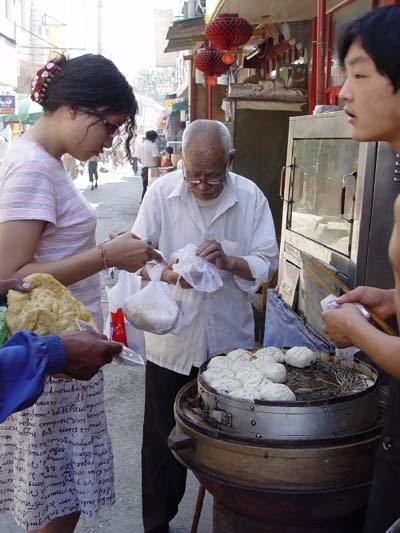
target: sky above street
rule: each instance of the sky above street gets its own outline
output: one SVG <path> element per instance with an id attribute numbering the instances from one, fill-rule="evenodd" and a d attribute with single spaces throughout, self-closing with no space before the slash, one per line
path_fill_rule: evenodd
<path id="1" fill-rule="evenodd" d="M 113 60 L 124 73 L 130 77 L 141 68 L 155 65 L 155 31 L 153 17 L 154 9 L 166 9 L 171 8 L 177 14 L 181 0 L 101 0 L 103 14 L 102 19 L 102 45 L 104 53 Z M 93 52 L 97 51 L 98 34 L 97 13 L 98 0 L 73 1 L 57 0 L 40 0 L 47 14 L 59 20 L 68 24 L 68 46 L 78 48 L 85 47 Z"/>

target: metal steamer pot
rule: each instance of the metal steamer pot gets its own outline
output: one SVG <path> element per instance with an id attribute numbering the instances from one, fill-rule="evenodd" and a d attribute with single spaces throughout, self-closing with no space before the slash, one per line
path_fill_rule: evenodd
<path id="1" fill-rule="evenodd" d="M 198 378 L 187 385 L 178 393 L 175 404 L 176 425 L 169 438 L 169 446 L 178 460 L 193 472 L 198 479 L 214 497 L 214 533 L 284 533 L 353 533 L 360 530 L 371 483 L 375 453 L 381 435 L 385 401 L 383 388 L 378 389 L 377 374 L 372 368 L 357 362 L 360 371 L 376 382 L 366 391 L 327 402 L 251 402 L 234 400 L 210 388 L 201 377 L 206 365 L 200 369 Z"/>
<path id="2" fill-rule="evenodd" d="M 279 440 L 235 435 L 224 430 L 210 427 L 198 413 L 200 402 L 197 391 L 197 382 L 193 381 L 180 390 L 175 403 L 175 413 L 176 425 L 169 438 L 169 446 L 178 460 L 193 472 L 198 479 L 215 498 L 214 513 L 214 533 L 238 533 L 243 531 L 277 533 L 330 533 L 359 531 L 352 520 L 362 523 L 362 516 L 367 502 L 372 476 L 375 452 L 378 445 L 382 428 L 382 412 L 378 421 L 368 429 L 352 435 L 318 440 Z M 215 510 L 224 507 L 234 514 L 234 521 L 224 530 L 220 523 L 227 523 L 227 516 L 221 517 Z M 242 520 L 255 521 L 250 530 L 243 529 Z"/>
<path id="3" fill-rule="evenodd" d="M 253 402 L 233 399 L 225 394 L 219 393 L 206 383 L 202 376 L 203 371 L 207 368 L 207 362 L 201 366 L 198 377 L 198 391 L 204 405 L 202 411 L 203 418 L 215 427 L 232 434 L 263 439 L 297 440 L 318 439 L 350 435 L 371 427 L 378 418 L 379 377 L 377 371 L 370 366 L 355 359 L 352 365 L 325 352 L 319 352 L 320 359 L 339 367 L 349 367 L 371 379 L 375 383 L 365 390 L 332 399 L 286 402 L 270 402 L 257 400 Z"/>

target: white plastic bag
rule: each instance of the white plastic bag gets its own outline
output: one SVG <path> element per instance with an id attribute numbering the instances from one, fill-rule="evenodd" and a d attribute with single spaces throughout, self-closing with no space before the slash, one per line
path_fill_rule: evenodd
<path id="1" fill-rule="evenodd" d="M 178 262 L 173 265 L 173 271 L 177 273 L 197 291 L 211 293 L 222 287 L 223 283 L 217 268 L 203 258 L 196 255 L 198 247 L 193 244 L 187 244 L 185 247 L 175 252 L 172 256 L 173 259 L 178 259 Z"/>
<path id="2" fill-rule="evenodd" d="M 181 304 L 175 300 L 167 283 L 160 281 L 162 269 L 166 266 L 163 264 L 158 264 L 148 269 L 151 282 L 143 289 L 126 299 L 123 308 L 124 314 L 127 319 L 135 328 L 160 335 L 168 333 L 179 333 L 186 325 Z"/>
<path id="3" fill-rule="evenodd" d="M 354 354 L 361 350 L 354 346 L 350 346 L 346 348 L 341 348 L 335 347 L 335 355 L 344 359 L 351 364 L 355 363 L 354 362 Z M 323 311 L 337 309 L 341 306 L 336 302 L 337 298 L 334 294 L 328 294 L 321 302 L 321 307 Z M 363 315 L 367 320 L 370 318 L 370 315 L 362 305 L 356 304 L 357 307 Z"/>
<path id="4" fill-rule="evenodd" d="M 133 327 L 126 319 L 123 313 L 123 305 L 126 298 L 140 291 L 141 283 L 141 278 L 133 273 L 122 270 L 120 270 L 117 284 L 111 288 L 106 288 L 106 292 L 109 304 L 109 311 L 104 329 L 104 333 L 108 338 L 122 343 L 145 358 L 145 340 L 143 332 Z"/>

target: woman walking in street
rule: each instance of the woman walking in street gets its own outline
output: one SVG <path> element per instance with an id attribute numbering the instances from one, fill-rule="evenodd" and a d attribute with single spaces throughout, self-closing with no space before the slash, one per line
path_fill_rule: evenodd
<path id="1" fill-rule="evenodd" d="M 86 161 L 110 147 L 121 126 L 125 125 L 127 136 L 126 147 L 129 155 L 129 143 L 134 129 L 137 104 L 132 89 L 113 63 L 100 55 L 88 54 L 69 60 L 63 57 L 50 62 L 37 73 L 31 97 L 43 106 L 44 114 L 25 135 L 13 144 L 4 161 L 0 173 L 0 278 L 23 277 L 35 272 L 49 273 L 62 283 L 91 311 L 101 332 L 102 322 L 99 270 L 113 266 L 134 272 L 152 258 L 160 259 L 158 254 L 144 242 L 128 232 L 96 247 L 95 238 L 96 220 L 95 211 L 78 190 L 63 168 L 61 157 L 66 152 L 81 161 Z M 48 377 L 42 397 L 36 405 L 10 417 L 0 428 L 0 511 L 11 511 L 18 524 L 29 531 L 35 530 L 44 533 L 73 533 L 81 513 L 93 519 L 100 508 L 111 505 L 114 501 L 112 453 L 103 406 L 103 377 L 100 373 L 86 383 Z"/>

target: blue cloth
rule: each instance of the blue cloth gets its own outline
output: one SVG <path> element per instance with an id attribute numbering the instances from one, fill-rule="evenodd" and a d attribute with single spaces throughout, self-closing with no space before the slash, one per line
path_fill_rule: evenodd
<path id="1" fill-rule="evenodd" d="M 304 346 L 313 349 L 325 351 L 333 351 L 335 347 L 313 333 L 300 316 L 295 313 L 291 307 L 287 305 L 275 291 L 274 289 L 269 289 L 268 293 L 265 323 L 264 346 L 276 346 L 281 347 Z"/>
<path id="2" fill-rule="evenodd" d="M 50 374 L 57 373 L 63 370 L 65 363 L 65 353 L 62 341 L 58 335 L 51 335 L 40 337 L 33 333 L 22 331 L 17 333 L 6 342 L 0 349 L 0 422 L 3 422 L 12 413 L 26 408 L 32 405 L 42 393 L 46 377 Z"/>

